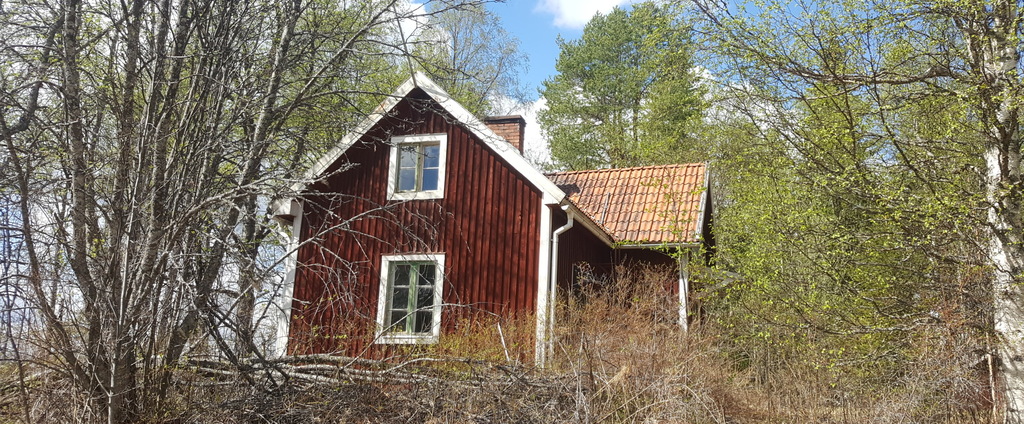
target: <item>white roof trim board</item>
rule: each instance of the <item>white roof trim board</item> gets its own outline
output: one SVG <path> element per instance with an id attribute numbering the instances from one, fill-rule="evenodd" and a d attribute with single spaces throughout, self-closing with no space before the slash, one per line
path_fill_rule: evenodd
<path id="1" fill-rule="evenodd" d="M 339 141 L 338 145 L 314 163 L 304 176 L 304 181 L 293 186 L 296 191 L 301 190 L 309 182 L 317 179 L 353 145 L 366 133 L 391 112 L 392 109 L 414 89 L 418 87 L 423 90 L 447 112 L 473 134 L 482 140 L 486 145 L 543 193 L 550 203 L 559 203 L 567 195 L 524 159 L 513 147 L 481 121 L 457 102 L 446 92 L 421 72 L 417 72 L 404 83 L 373 112 L 357 126 L 355 130 L 347 134 Z"/>
<path id="2" fill-rule="evenodd" d="M 516 148 L 495 133 L 483 122 L 467 110 L 427 76 L 421 72 L 416 72 L 413 76 L 401 85 L 353 130 L 344 136 L 336 146 L 315 162 L 305 174 L 303 179 L 292 186 L 293 192 L 298 193 L 310 183 L 321 178 L 331 165 L 341 158 L 344 153 L 391 112 L 393 108 L 410 94 L 417 87 L 425 92 L 446 111 L 517 172 L 521 174 L 527 181 L 541 192 L 545 204 L 569 204 L 578 218 L 582 218 L 584 225 L 609 246 L 613 244 L 612 238 L 606 233 L 597 229 L 591 218 L 585 214 L 569 201 L 565 193 L 524 158 Z M 275 202 L 275 216 L 292 216 L 295 211 L 295 198 Z"/>
<path id="3" fill-rule="evenodd" d="M 695 232 L 695 239 L 700 240 L 703 235 L 703 225 L 706 221 L 706 207 L 710 193 L 710 166 L 705 167 L 704 186 L 699 205 L 699 220 Z"/>

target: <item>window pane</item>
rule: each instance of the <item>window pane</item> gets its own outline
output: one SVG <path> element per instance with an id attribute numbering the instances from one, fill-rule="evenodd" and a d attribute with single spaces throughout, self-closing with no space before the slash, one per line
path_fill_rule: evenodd
<path id="1" fill-rule="evenodd" d="M 415 190 L 416 180 L 415 181 L 416 173 L 416 169 L 401 169 L 399 172 L 398 191 L 410 191 Z"/>
<path id="2" fill-rule="evenodd" d="M 407 311 L 401 310 L 403 311 L 391 311 L 391 326 L 386 330 L 393 332 L 406 332 L 406 317 Z"/>
<path id="3" fill-rule="evenodd" d="M 399 264 L 395 266 L 395 273 L 393 282 L 393 286 L 409 286 L 409 277 L 411 269 L 411 264 Z"/>
<path id="4" fill-rule="evenodd" d="M 423 169 L 422 190 L 426 191 L 433 190 L 437 190 L 438 186 L 438 181 L 439 169 Z"/>
<path id="5" fill-rule="evenodd" d="M 404 311 L 408 309 L 409 291 L 409 287 L 395 287 L 392 300 L 392 310 L 396 311 L 400 310 Z"/>
<path id="6" fill-rule="evenodd" d="M 429 311 L 420 311 L 416 312 L 415 328 L 412 330 L 417 333 L 427 333 L 431 332 L 432 324 L 432 318 L 433 312 L 428 310 Z"/>
<path id="7" fill-rule="evenodd" d="M 433 305 L 433 299 L 434 291 L 432 286 L 417 286 L 417 297 L 416 308 L 424 310 L 430 310 Z"/>
<path id="8" fill-rule="evenodd" d="M 390 281 L 388 285 L 388 296 L 385 327 L 389 333 L 403 334 L 431 334 L 433 330 L 435 308 L 440 307 L 436 303 L 434 297 L 438 282 L 438 265 L 431 261 L 400 262 L 396 261 L 391 263 Z"/>
<path id="9" fill-rule="evenodd" d="M 427 145 L 423 147 L 424 160 L 423 165 L 424 168 L 438 168 L 440 163 L 440 145 Z"/>
<path id="10" fill-rule="evenodd" d="M 400 168 L 415 168 L 417 164 L 418 160 L 418 154 L 417 150 L 416 145 L 402 145 L 399 149 Z"/>
<path id="11" fill-rule="evenodd" d="M 436 269 L 436 265 L 429 263 L 427 264 L 421 264 L 418 268 L 418 285 L 433 285 L 435 281 Z"/>

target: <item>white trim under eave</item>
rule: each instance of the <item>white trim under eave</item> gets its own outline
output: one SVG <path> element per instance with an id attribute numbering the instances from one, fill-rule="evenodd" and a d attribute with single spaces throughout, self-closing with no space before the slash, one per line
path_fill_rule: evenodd
<path id="1" fill-rule="evenodd" d="M 304 174 L 304 178 L 292 186 L 294 192 L 299 193 L 310 183 L 323 176 L 329 167 L 340 158 L 352 146 L 386 116 L 417 87 L 421 89 L 457 121 L 455 125 L 461 125 L 482 141 L 489 149 L 521 175 L 547 199 L 552 199 L 548 204 L 561 202 L 567 195 L 525 159 L 519 151 L 456 101 L 444 90 L 421 72 L 417 72 L 397 88 L 393 94 L 385 99 L 377 109 L 363 120 L 355 129 L 344 136 L 335 147 L 322 157 Z"/>

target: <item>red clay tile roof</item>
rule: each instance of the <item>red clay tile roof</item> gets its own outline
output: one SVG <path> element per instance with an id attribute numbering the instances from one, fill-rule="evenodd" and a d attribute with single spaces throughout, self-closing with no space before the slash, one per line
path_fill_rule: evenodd
<path id="1" fill-rule="evenodd" d="M 555 173 L 546 175 L 567 194 L 571 201 L 618 242 L 631 244 L 691 243 L 698 241 L 703 194 L 705 189 L 706 165 L 702 163 L 690 164 L 595 170 Z"/>

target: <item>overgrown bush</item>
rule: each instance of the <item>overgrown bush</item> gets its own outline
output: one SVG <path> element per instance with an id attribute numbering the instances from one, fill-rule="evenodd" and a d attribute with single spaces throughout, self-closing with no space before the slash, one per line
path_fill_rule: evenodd
<path id="1" fill-rule="evenodd" d="M 694 320 L 686 333 L 677 324 L 678 308 L 664 282 L 676 278 L 673 270 L 654 267 L 621 267 L 608 281 L 589 279 L 559 305 L 553 357 L 547 370 L 532 367 L 534 317 L 523 315 L 509 320 L 483 314 L 458 326 L 433 347 L 403 350 L 384 360 L 314 355 L 248 363 L 241 369 L 223 361 L 191 359 L 189 367 L 175 370 L 169 399 L 162 410 L 149 410 L 139 420 L 156 423 L 306 423 L 329 422 L 379 423 L 418 422 L 441 423 L 763 423 L 860 423 L 865 422 L 990 423 L 992 389 L 987 385 L 988 363 L 972 349 L 975 344 L 963 328 L 943 324 L 923 325 L 899 360 L 883 358 L 885 372 L 872 376 L 870 363 L 845 364 L 810 344 L 776 344 L 727 338 L 717 319 Z M 64 377 L 35 362 L 27 364 L 25 385 L 12 365 L 0 371 L 4 390 L 0 399 L 0 421 L 21 421 L 27 412 L 33 422 L 82 422 L 90 402 L 73 390 Z"/>

